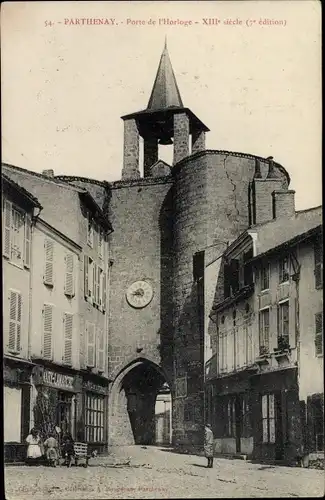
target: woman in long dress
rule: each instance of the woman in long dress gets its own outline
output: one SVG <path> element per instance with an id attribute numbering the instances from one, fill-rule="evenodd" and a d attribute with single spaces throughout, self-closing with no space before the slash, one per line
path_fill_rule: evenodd
<path id="1" fill-rule="evenodd" d="M 36 429 L 34 427 L 30 432 L 26 439 L 26 443 L 28 444 L 27 453 L 27 459 L 29 463 L 35 462 L 39 460 L 39 459 L 42 455 L 41 446 L 41 439 Z"/>

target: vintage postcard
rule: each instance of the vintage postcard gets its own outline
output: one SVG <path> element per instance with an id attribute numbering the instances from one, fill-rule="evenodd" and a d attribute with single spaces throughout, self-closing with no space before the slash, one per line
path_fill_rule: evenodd
<path id="1" fill-rule="evenodd" d="M 5 495 L 6 500 L 153 498 L 243 498 L 323 496 L 324 490 L 323 269 L 321 166 L 321 3 L 315 0 L 259 1 L 165 1 L 3 2 L 1 8 L 3 360 L 3 408 Z"/>

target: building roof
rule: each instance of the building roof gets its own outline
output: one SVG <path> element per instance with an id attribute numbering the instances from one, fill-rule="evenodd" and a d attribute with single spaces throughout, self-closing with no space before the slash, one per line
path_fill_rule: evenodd
<path id="1" fill-rule="evenodd" d="M 2 181 L 8 184 L 21 194 L 22 194 L 25 199 L 29 201 L 32 205 L 41 209 L 43 207 L 42 206 L 36 197 L 32 195 L 32 194 L 19 184 L 3 173 L 1 173 Z"/>
<path id="2" fill-rule="evenodd" d="M 287 219 L 279 218 L 260 225 L 252 227 L 249 231 L 251 233 L 256 232 L 257 236 L 256 249 L 256 253 L 255 257 L 259 257 L 267 253 L 274 251 L 285 244 L 292 244 L 302 237 L 308 234 L 312 231 L 322 226 L 322 207 L 320 206 L 296 212 L 294 216 Z"/>
<path id="3" fill-rule="evenodd" d="M 167 43 L 165 39 L 165 45 L 160 60 L 156 76 L 150 98 L 148 104 L 147 109 L 153 111 L 174 107 L 178 107 L 183 108 L 183 104 L 170 59 L 167 47 Z"/>
<path id="4" fill-rule="evenodd" d="M 113 230 L 112 226 L 110 222 L 105 216 L 102 210 L 87 189 L 79 187 L 66 181 L 53 177 L 49 177 L 45 175 L 19 167 L 4 163 L 2 166 L 10 176 L 11 170 L 12 172 L 16 171 L 24 173 L 40 178 L 44 181 L 56 184 L 60 187 L 74 191 L 78 193 L 80 197 L 90 210 L 96 212 L 98 217 L 101 221 L 105 228 L 109 231 Z M 10 177 L 2 173 L 8 179 L 13 182 Z"/>

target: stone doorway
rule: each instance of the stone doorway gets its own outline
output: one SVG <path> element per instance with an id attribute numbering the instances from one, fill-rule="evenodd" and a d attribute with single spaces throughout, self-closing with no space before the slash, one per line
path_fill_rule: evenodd
<path id="1" fill-rule="evenodd" d="M 163 434 L 163 441 L 167 444 L 170 439 L 166 437 L 166 433 L 171 433 L 171 425 L 170 421 L 171 409 L 171 403 L 163 416 L 158 417 L 160 405 L 156 402 L 163 393 L 166 400 L 166 397 L 169 387 L 163 372 L 159 366 L 147 360 L 143 359 L 135 362 L 124 369 L 116 378 L 112 387 L 110 404 L 109 441 L 110 445 L 149 445 L 162 444 L 159 437 Z M 157 432 L 157 425 L 163 425 L 163 432 Z"/>

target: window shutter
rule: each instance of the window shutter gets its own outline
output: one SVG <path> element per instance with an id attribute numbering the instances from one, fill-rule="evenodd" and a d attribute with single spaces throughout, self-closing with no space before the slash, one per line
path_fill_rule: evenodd
<path id="1" fill-rule="evenodd" d="M 322 355 L 323 353 L 323 313 L 318 313 L 316 314 L 315 315 L 315 351 L 316 355 Z"/>
<path id="2" fill-rule="evenodd" d="M 21 323 L 22 301 L 22 297 L 20 293 L 14 291 L 10 291 L 9 302 L 10 300 L 9 329 L 8 350 L 13 353 L 19 353 L 21 346 Z"/>
<path id="3" fill-rule="evenodd" d="M 74 295 L 74 255 L 71 253 L 67 253 L 65 259 L 66 268 L 65 279 L 65 294 L 71 297 L 72 296 Z"/>
<path id="4" fill-rule="evenodd" d="M 96 366 L 95 365 L 95 346 L 96 342 L 95 333 L 95 325 L 91 323 L 88 323 L 87 326 L 87 366 L 92 367 Z"/>
<path id="5" fill-rule="evenodd" d="M 72 351 L 73 329 L 73 314 L 69 313 L 65 313 L 64 316 L 64 354 L 63 358 L 64 362 L 71 365 L 72 363 Z"/>
<path id="6" fill-rule="evenodd" d="M 12 211 L 11 204 L 10 202 L 5 200 L 4 203 L 3 207 L 4 211 L 3 224 L 3 255 L 9 258 L 10 257 L 11 245 L 11 215 Z"/>
<path id="7" fill-rule="evenodd" d="M 100 267 L 99 266 L 95 266 L 97 267 L 97 284 L 96 282 L 97 288 L 97 303 L 100 307 L 102 302 L 100 294 L 100 290 L 101 274 L 102 271 Z"/>
<path id="8" fill-rule="evenodd" d="M 45 263 L 44 280 L 44 284 L 53 286 L 53 266 L 54 248 L 54 244 L 53 240 L 47 239 L 45 241 Z"/>
<path id="9" fill-rule="evenodd" d="M 52 343 L 53 321 L 53 306 L 49 304 L 44 304 L 43 315 L 43 357 L 46 359 L 52 359 Z"/>
<path id="10" fill-rule="evenodd" d="M 89 261 L 88 256 L 85 255 L 84 258 L 84 294 L 85 298 L 88 298 L 89 286 Z"/>
<path id="11" fill-rule="evenodd" d="M 105 353 L 105 347 L 104 330 L 102 329 L 98 329 L 98 357 L 97 364 L 98 370 L 104 372 L 105 370 L 105 357 L 104 359 Z"/>
<path id="12" fill-rule="evenodd" d="M 93 264 L 93 298 L 94 304 L 96 304 L 98 303 L 97 292 L 97 266 L 94 262 Z"/>
<path id="13" fill-rule="evenodd" d="M 103 272 L 102 275 L 102 309 L 105 313 L 106 309 L 106 286 L 107 288 L 106 279 L 106 273 Z"/>
<path id="14" fill-rule="evenodd" d="M 25 220 L 25 242 L 24 261 L 24 265 L 26 268 L 30 268 L 31 252 L 31 221 L 30 217 L 27 216 Z"/>

